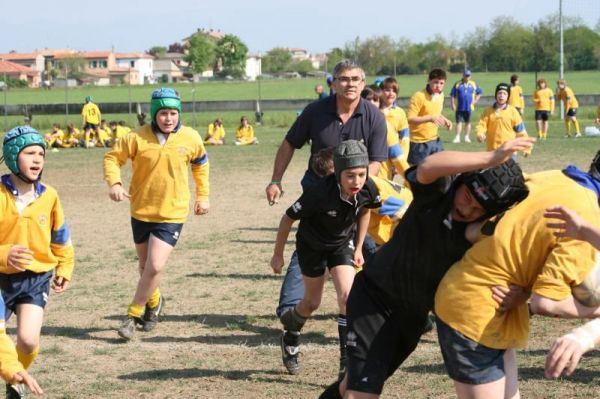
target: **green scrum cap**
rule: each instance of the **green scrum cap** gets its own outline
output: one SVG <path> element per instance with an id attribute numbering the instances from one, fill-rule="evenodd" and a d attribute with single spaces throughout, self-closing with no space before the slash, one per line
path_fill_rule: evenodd
<path id="1" fill-rule="evenodd" d="M 170 88 L 161 88 L 153 91 L 151 101 L 150 107 L 151 119 L 154 123 L 157 112 L 161 109 L 165 108 L 176 109 L 181 114 L 182 110 L 180 98 L 178 94 L 174 89 Z"/>
<path id="2" fill-rule="evenodd" d="M 344 170 L 359 167 L 363 167 L 368 168 L 369 162 L 368 151 L 366 147 L 362 142 L 355 140 L 346 140 L 339 144 L 335 149 L 333 154 L 335 175 L 338 181 L 340 180 L 341 172 Z"/>
<path id="3" fill-rule="evenodd" d="M 5 136 L 3 140 L 3 152 L 2 157 L 10 171 L 21 178 L 21 172 L 18 166 L 18 157 L 20 153 L 24 148 L 35 145 L 38 145 L 45 149 L 46 147 L 44 139 L 38 131 L 29 126 L 19 126 L 10 130 Z"/>

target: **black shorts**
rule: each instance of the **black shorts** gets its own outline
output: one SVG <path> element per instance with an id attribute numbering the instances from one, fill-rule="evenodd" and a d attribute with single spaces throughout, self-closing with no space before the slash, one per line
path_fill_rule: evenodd
<path id="1" fill-rule="evenodd" d="M 567 116 L 571 117 L 575 117 L 577 113 L 577 108 L 569 108 L 566 113 Z"/>
<path id="2" fill-rule="evenodd" d="M 377 288 L 364 277 L 364 273 L 357 273 L 347 303 L 347 338 L 348 372 L 347 389 L 359 392 L 375 394 L 381 394 L 385 382 L 415 349 L 427 323 L 428 313 L 417 314 L 416 312 L 393 310 L 386 305 L 377 294 Z"/>
<path id="3" fill-rule="evenodd" d="M 411 165 L 417 165 L 422 161 L 428 156 L 434 153 L 438 152 L 443 151 L 443 146 L 442 142 L 439 137 L 433 140 L 421 143 L 410 142 L 409 147 L 409 153 L 407 158 L 407 162 Z"/>
<path id="4" fill-rule="evenodd" d="M 536 110 L 535 113 L 535 118 L 536 122 L 537 120 L 548 121 L 550 112 L 548 111 L 540 111 Z"/>
<path id="5" fill-rule="evenodd" d="M 459 123 L 469 123 L 471 118 L 471 111 L 456 111 L 455 114 L 456 122 Z"/>
<path id="6" fill-rule="evenodd" d="M 296 249 L 301 272 L 303 276 L 310 277 L 319 277 L 323 275 L 326 268 L 330 269 L 335 266 L 344 265 L 354 266 L 354 253 L 355 251 L 352 239 L 335 250 L 327 251 L 319 251 L 315 250 L 309 246 L 302 240 L 296 240 Z"/>
<path id="7" fill-rule="evenodd" d="M 10 314 L 15 312 L 17 305 L 22 304 L 31 304 L 36 305 L 42 308 L 46 306 L 48 299 L 50 287 L 50 281 L 54 272 L 50 271 L 43 273 L 37 273 L 27 270 L 24 272 L 13 274 L 4 274 L 0 275 L 0 287 L 5 304 L 6 312 L 6 319 L 10 318 Z"/>
<path id="8" fill-rule="evenodd" d="M 90 129 L 97 130 L 99 125 L 98 124 L 94 124 L 87 122 L 86 122 L 84 126 L 84 130 Z"/>
<path id="9" fill-rule="evenodd" d="M 131 222 L 134 241 L 137 244 L 141 244 L 149 240 L 149 235 L 151 234 L 162 241 L 174 247 L 176 244 L 181 232 L 184 223 L 162 223 L 146 222 L 131 218 Z"/>
<path id="10" fill-rule="evenodd" d="M 480 344 L 463 335 L 463 334 L 449 326 L 438 317 L 436 317 L 436 323 L 439 343 L 448 375 L 454 380 L 466 384 L 475 385 L 479 385 L 499 380 L 505 376 L 504 363 L 504 350 L 490 348 Z"/>

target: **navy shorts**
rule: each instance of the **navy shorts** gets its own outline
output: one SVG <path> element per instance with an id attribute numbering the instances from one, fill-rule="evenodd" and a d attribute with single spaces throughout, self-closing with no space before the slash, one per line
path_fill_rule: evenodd
<path id="1" fill-rule="evenodd" d="M 537 120 L 548 121 L 550 112 L 548 111 L 540 111 L 536 110 L 535 113 L 535 118 L 536 122 Z"/>
<path id="2" fill-rule="evenodd" d="M 448 375 L 454 380 L 465 384 L 478 385 L 488 383 L 499 380 L 505 376 L 504 363 L 504 354 L 505 350 L 495 349 L 484 346 L 470 339 L 446 324 L 438 317 L 436 317 L 436 323 L 439 343 Z"/>
<path id="3" fill-rule="evenodd" d="M 52 271 L 41 273 L 36 273 L 28 270 L 24 272 L 13 274 L 4 274 L 0 275 L 0 287 L 5 304 L 6 312 L 6 320 L 10 317 L 11 313 L 15 313 L 17 305 L 24 304 L 33 304 L 45 309 L 48 300 L 50 287 L 50 281 L 53 275 Z"/>
<path id="4" fill-rule="evenodd" d="M 434 153 L 438 152 L 443 151 L 443 146 L 441 141 L 439 137 L 437 139 L 422 143 L 418 143 L 410 142 L 410 147 L 408 156 L 407 161 L 410 165 L 417 165 L 422 161 L 428 156 Z"/>
<path id="5" fill-rule="evenodd" d="M 297 240 L 296 245 L 296 249 L 301 272 L 303 276 L 310 277 L 319 277 L 323 275 L 326 268 L 330 269 L 335 266 L 344 265 L 354 266 L 354 246 L 352 240 L 336 249 L 329 251 L 323 251 L 315 250 L 301 240 Z"/>
<path id="6" fill-rule="evenodd" d="M 569 108 L 566 113 L 567 116 L 571 117 L 575 117 L 577 113 L 577 108 Z"/>
<path id="7" fill-rule="evenodd" d="M 455 114 L 456 122 L 459 123 L 470 123 L 471 115 L 471 111 L 456 111 Z"/>
<path id="8" fill-rule="evenodd" d="M 87 122 L 86 122 L 84 126 L 84 130 L 90 129 L 97 130 L 99 125 L 98 124 L 94 124 Z"/>
<path id="9" fill-rule="evenodd" d="M 137 244 L 141 244 L 149 240 L 149 235 L 151 234 L 162 241 L 174 247 L 179 239 L 183 225 L 183 223 L 162 223 L 146 222 L 131 218 L 131 222 L 134 241 Z"/>

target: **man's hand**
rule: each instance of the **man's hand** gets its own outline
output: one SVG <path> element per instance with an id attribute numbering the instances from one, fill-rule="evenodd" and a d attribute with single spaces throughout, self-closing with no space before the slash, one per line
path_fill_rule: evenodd
<path id="1" fill-rule="evenodd" d="M 13 245 L 9 250 L 8 254 L 7 261 L 8 266 L 17 270 L 21 272 L 26 270 L 26 267 L 30 265 L 33 261 L 33 252 L 29 249 L 19 245 Z"/>
<path id="2" fill-rule="evenodd" d="M 273 205 L 279 202 L 279 200 L 283 195 L 284 191 L 282 189 L 281 183 L 279 182 L 271 181 L 267 186 L 265 192 L 266 190 L 266 195 L 269 205 Z"/>
<path id="3" fill-rule="evenodd" d="M 276 274 L 281 274 L 283 268 L 284 262 L 283 257 L 282 255 L 274 254 L 271 259 L 270 264 L 271 267 L 275 275 Z"/>

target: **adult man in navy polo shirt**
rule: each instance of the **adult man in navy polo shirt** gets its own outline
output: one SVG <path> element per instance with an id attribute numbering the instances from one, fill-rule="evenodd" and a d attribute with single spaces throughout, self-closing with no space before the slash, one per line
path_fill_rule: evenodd
<path id="1" fill-rule="evenodd" d="M 455 113 L 456 121 L 456 135 L 452 143 L 460 143 L 463 122 L 465 126 L 464 142 L 470 143 L 471 121 L 471 114 L 474 109 L 475 105 L 479 100 L 482 94 L 482 90 L 475 82 L 471 80 L 471 71 L 468 69 L 464 69 L 463 78 L 453 86 L 450 93 L 452 108 Z"/>
<path id="2" fill-rule="evenodd" d="M 343 141 L 351 139 L 362 141 L 368 149 L 369 159 L 369 173 L 376 176 L 382 161 L 387 160 L 386 124 L 383 115 L 375 106 L 361 99 L 360 94 L 365 85 L 365 74 L 361 67 L 352 61 L 344 60 L 334 67 L 332 87 L 336 94 L 322 100 L 309 104 L 295 121 L 282 142 L 276 154 L 271 181 L 266 189 L 267 199 L 271 205 L 278 202 L 282 192 L 281 180 L 295 151 L 311 140 L 311 155 L 324 148 L 337 145 Z M 282 286 L 277 313 L 279 318 L 287 309 L 293 307 L 303 298 L 304 288 L 302 277 L 295 253 L 293 254 Z M 292 332 L 284 331 L 281 342 L 283 363 L 291 374 L 297 374 L 300 370 L 298 359 L 299 336 Z M 310 168 L 310 160 L 307 170 L 301 182 L 303 189 L 312 186 L 319 178 Z"/>

